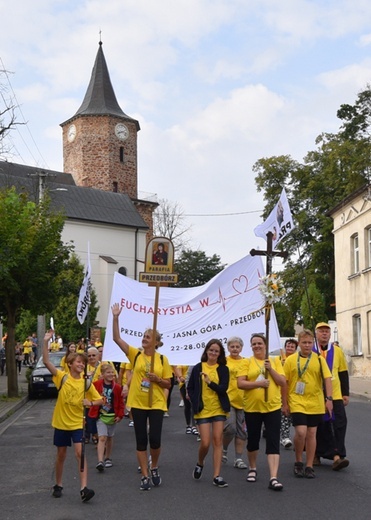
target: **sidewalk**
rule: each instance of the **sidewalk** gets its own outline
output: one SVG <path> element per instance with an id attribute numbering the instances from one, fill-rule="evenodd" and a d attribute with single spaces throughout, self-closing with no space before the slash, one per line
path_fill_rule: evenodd
<path id="1" fill-rule="evenodd" d="M 18 387 L 20 398 L 13 398 L 9 400 L 3 399 L 7 394 L 7 375 L 0 376 L 0 423 L 5 420 L 20 408 L 28 401 L 28 384 L 25 376 L 27 368 L 28 367 L 22 366 L 22 371 L 20 375 L 18 375 Z"/>
<path id="2" fill-rule="evenodd" d="M 27 368 L 22 366 L 22 373 L 18 377 L 19 392 L 22 397 L 18 399 L 14 399 L 7 401 L 1 397 L 7 394 L 7 379 L 6 375 L 0 376 L 0 423 L 4 421 L 28 401 L 28 384 L 25 376 Z M 371 378 L 359 377 L 350 376 L 350 397 L 357 398 L 371 402 Z"/>

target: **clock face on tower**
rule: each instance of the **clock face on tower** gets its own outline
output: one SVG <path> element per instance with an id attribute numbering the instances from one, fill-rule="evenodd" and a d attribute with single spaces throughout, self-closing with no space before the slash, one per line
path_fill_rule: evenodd
<path id="1" fill-rule="evenodd" d="M 76 128 L 74 124 L 72 124 L 68 129 L 67 138 L 69 142 L 71 142 L 75 139 L 76 135 Z"/>
<path id="2" fill-rule="evenodd" d="M 115 127 L 115 134 L 118 138 L 122 140 L 126 140 L 129 136 L 129 131 L 126 125 L 122 123 L 118 123 Z"/>

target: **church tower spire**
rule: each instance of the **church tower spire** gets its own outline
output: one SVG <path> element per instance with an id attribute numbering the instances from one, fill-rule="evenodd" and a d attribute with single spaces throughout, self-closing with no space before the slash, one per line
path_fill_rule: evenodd
<path id="1" fill-rule="evenodd" d="M 63 131 L 63 146 L 64 172 L 72 174 L 77 185 L 82 186 L 87 186 L 107 191 L 116 191 L 128 194 L 132 199 L 137 199 L 137 133 L 140 129 L 139 122 L 124 113 L 117 101 L 110 77 L 102 46 L 101 40 L 98 50 L 87 91 L 80 107 L 72 117 L 61 124 Z"/>

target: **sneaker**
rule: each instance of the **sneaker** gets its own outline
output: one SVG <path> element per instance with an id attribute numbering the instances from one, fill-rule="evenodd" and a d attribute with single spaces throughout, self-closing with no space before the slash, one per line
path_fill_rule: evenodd
<path id="1" fill-rule="evenodd" d="M 234 462 L 234 467 L 238 469 L 247 469 L 247 465 L 245 463 L 241 458 L 236 458 Z"/>
<path id="2" fill-rule="evenodd" d="M 132 420 L 130 420 L 128 424 L 129 427 L 134 427 L 134 421 Z"/>
<path id="3" fill-rule="evenodd" d="M 94 497 L 95 493 L 92 489 L 87 489 L 89 488 L 85 487 L 80 491 L 81 498 L 83 502 L 87 502 L 88 501 Z"/>
<path id="4" fill-rule="evenodd" d="M 228 460 L 227 451 L 225 450 L 223 450 L 222 459 L 222 463 L 224 463 L 224 464 L 228 462 Z"/>
<path id="5" fill-rule="evenodd" d="M 184 402 L 182 399 L 179 404 L 179 407 L 184 407 Z"/>
<path id="6" fill-rule="evenodd" d="M 150 471 L 151 475 L 151 479 L 153 486 L 157 487 L 158 485 L 159 487 L 162 481 L 162 480 L 159 473 L 158 468 L 152 468 Z"/>
<path id="7" fill-rule="evenodd" d="M 202 466 L 197 463 L 193 472 L 193 479 L 198 480 L 200 479 L 202 474 L 203 468 L 203 466 Z"/>
<path id="8" fill-rule="evenodd" d="M 304 474 L 305 478 L 311 479 L 315 478 L 315 475 L 313 467 L 306 467 L 305 470 Z"/>
<path id="9" fill-rule="evenodd" d="M 105 463 L 104 465 L 103 461 L 99 461 L 96 466 L 96 468 L 99 472 L 103 472 L 105 467 Z"/>
<path id="10" fill-rule="evenodd" d="M 54 485 L 53 488 L 52 496 L 56 498 L 60 498 L 62 495 L 62 493 L 63 487 L 58 485 Z"/>
<path id="11" fill-rule="evenodd" d="M 301 462 L 295 462 L 294 467 L 294 475 L 299 478 L 303 478 L 304 476 L 304 470 L 303 463 Z"/>
<path id="12" fill-rule="evenodd" d="M 108 458 L 106 459 L 105 460 L 105 467 L 108 468 L 112 467 L 113 465 L 112 460 Z"/>
<path id="13" fill-rule="evenodd" d="M 186 429 L 186 434 L 192 434 L 192 428 L 191 426 L 187 426 Z"/>
<path id="14" fill-rule="evenodd" d="M 193 435 L 197 435 L 198 437 L 199 433 L 198 430 L 194 425 L 192 428 L 192 433 Z"/>
<path id="15" fill-rule="evenodd" d="M 201 438 L 199 434 L 197 436 L 197 440 L 196 438 L 197 442 L 199 442 L 201 441 Z"/>
<path id="16" fill-rule="evenodd" d="M 220 476 L 218 476 L 213 479 L 213 484 L 216 486 L 221 488 L 228 487 L 228 483 L 224 481 L 224 479 Z"/>
<path id="17" fill-rule="evenodd" d="M 141 479 L 140 490 L 142 490 L 146 491 L 151 489 L 150 484 L 150 479 L 147 477 L 142 477 Z"/>
<path id="18" fill-rule="evenodd" d="M 292 446 L 292 442 L 290 438 L 285 438 L 281 440 L 281 445 L 286 449 L 290 449 Z"/>
<path id="19" fill-rule="evenodd" d="M 163 417 L 168 418 L 170 416 L 168 412 L 165 412 L 163 416 Z"/>

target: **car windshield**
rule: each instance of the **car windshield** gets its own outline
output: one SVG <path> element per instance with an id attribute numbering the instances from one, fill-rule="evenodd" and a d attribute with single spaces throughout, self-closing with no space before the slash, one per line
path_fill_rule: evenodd
<path id="1" fill-rule="evenodd" d="M 62 355 L 58 355 L 51 353 L 50 353 L 49 357 L 50 361 L 54 366 L 59 367 L 61 366 L 61 360 L 63 356 Z M 37 363 L 36 368 L 41 368 L 45 367 L 42 357 L 40 357 Z"/>

